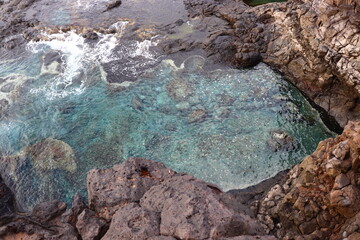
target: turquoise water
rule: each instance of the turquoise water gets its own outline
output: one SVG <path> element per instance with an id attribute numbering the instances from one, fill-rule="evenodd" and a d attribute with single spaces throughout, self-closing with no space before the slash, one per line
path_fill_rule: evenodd
<path id="1" fill-rule="evenodd" d="M 143 157 L 164 163 L 167 167 L 188 173 L 206 181 L 216 184 L 223 190 L 248 186 L 274 175 L 279 171 L 288 168 L 313 151 L 319 141 L 333 135 L 321 121 L 318 114 L 295 88 L 264 64 L 260 64 L 252 69 L 244 70 L 225 69 L 204 70 L 205 59 L 199 56 L 189 57 L 181 66 L 177 66 L 170 59 L 160 61 L 148 47 L 139 51 L 139 44 L 127 49 L 129 61 L 152 62 L 136 81 L 113 84 L 108 83 L 101 65 L 124 57 L 124 51 L 119 51 L 90 46 L 76 38 L 76 45 L 70 45 L 71 41 L 32 43 L 27 51 L 27 55 L 15 61 L 1 63 L 0 77 L 18 84 L 12 95 L 6 95 L 10 103 L 0 122 L 0 150 L 3 155 L 0 172 L 15 193 L 20 207 L 26 210 L 43 200 L 60 199 L 69 202 L 77 191 L 86 196 L 86 173 L 93 168 L 108 168 L 130 157 Z M 61 54 L 61 61 L 45 68 L 43 62 L 43 56 L 55 50 Z M 45 140 L 54 149 L 51 153 L 32 147 L 26 148 Z M 281 142 L 281 136 L 287 136 L 287 142 Z M 122 71 L 119 63 L 115 72 Z M 137 62 L 131 69 L 136 72 Z M 96 53 L 100 48 L 103 54 Z"/>

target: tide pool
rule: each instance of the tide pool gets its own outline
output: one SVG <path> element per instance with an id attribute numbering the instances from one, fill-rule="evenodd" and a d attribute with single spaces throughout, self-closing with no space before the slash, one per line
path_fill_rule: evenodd
<path id="1" fill-rule="evenodd" d="M 16 91 L 9 99 L 10 103 L 0 122 L 0 150 L 2 154 L 0 171 L 5 181 L 16 194 L 19 206 L 25 210 L 31 209 L 36 203 L 47 200 L 60 199 L 69 202 L 77 191 L 86 197 L 86 173 L 93 168 L 108 168 L 130 157 L 142 157 L 161 162 L 176 171 L 181 171 L 217 185 L 223 190 L 245 187 L 254 184 L 296 164 L 313 151 L 320 140 L 334 136 L 322 122 L 318 114 L 296 88 L 283 80 L 281 76 L 264 64 L 260 64 L 251 69 L 241 70 L 225 68 L 221 69 L 205 70 L 206 58 L 192 55 L 179 66 L 165 57 L 161 60 L 153 55 L 151 47 L 139 52 L 139 45 L 132 44 L 125 55 L 123 49 L 114 48 L 105 55 L 109 48 L 96 45 L 89 45 L 74 36 L 69 36 L 76 39 L 76 47 L 67 48 L 71 38 L 55 38 L 48 42 L 35 43 L 28 50 L 28 54 L 19 60 L 1 63 L 0 77 L 9 81 L 11 75 L 18 83 Z M 110 62 L 115 66 L 114 74 L 131 67 L 131 73 L 135 73 L 139 62 L 143 63 L 136 82 L 109 83 L 102 66 Z M 45 59 L 50 53 L 54 60 L 44 66 Z M 129 60 L 126 64 L 116 63 L 120 59 L 123 63 L 124 56 Z M 113 41 L 111 36 L 101 36 L 108 41 Z"/>

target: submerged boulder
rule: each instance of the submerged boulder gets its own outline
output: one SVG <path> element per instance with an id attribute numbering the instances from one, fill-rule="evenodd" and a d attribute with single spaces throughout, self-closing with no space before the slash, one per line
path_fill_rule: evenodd
<path id="1" fill-rule="evenodd" d="M 34 167 L 39 170 L 44 171 L 56 169 L 60 169 L 68 171 L 72 173 L 76 171 L 77 167 L 76 161 L 75 154 L 72 148 L 66 143 L 56 139 L 48 138 L 28 147 L 25 149 L 26 155 L 29 155 L 33 161 Z"/>

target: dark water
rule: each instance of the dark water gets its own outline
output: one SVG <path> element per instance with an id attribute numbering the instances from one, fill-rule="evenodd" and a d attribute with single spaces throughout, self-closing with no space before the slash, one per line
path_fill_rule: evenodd
<path id="1" fill-rule="evenodd" d="M 245 3 L 251 6 L 255 6 L 269 3 L 276 2 L 285 2 L 288 0 L 244 0 Z"/>
<path id="2" fill-rule="evenodd" d="M 180 65 L 157 52 L 156 47 L 162 36 L 141 41 L 123 39 L 122 34 L 127 28 L 128 22 L 121 21 L 111 26 L 117 30 L 117 34 L 99 34 L 99 41 L 90 42 L 74 32 L 46 35 L 47 41 L 30 42 L 23 54 L 11 59 L 4 58 L 0 65 L 0 100 L 5 110 L 0 122 L 0 150 L 3 156 L 0 171 L 5 180 L 15 193 L 20 207 L 27 211 L 40 201 L 58 199 L 69 202 L 76 192 L 86 195 L 86 173 L 93 168 L 108 168 L 130 157 L 143 157 L 162 162 L 167 166 L 177 171 L 183 171 L 217 185 L 224 190 L 252 185 L 291 166 L 313 151 L 320 140 L 334 135 L 322 122 L 318 114 L 297 90 L 264 64 L 260 64 L 252 69 L 238 70 L 224 68 L 205 70 L 206 59 L 195 55 L 190 57 Z M 74 18 L 65 7 L 59 10 L 59 19 L 54 19 L 55 23 L 63 24 L 60 19 L 67 21 L 63 14 L 68 14 L 70 21 Z M 182 32 L 193 31 L 190 27 Z M 118 83 L 112 83 L 115 77 Z"/>

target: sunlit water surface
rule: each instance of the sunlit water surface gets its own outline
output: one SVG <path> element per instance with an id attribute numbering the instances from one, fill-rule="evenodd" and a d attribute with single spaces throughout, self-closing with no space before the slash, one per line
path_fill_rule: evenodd
<path id="1" fill-rule="evenodd" d="M 225 69 L 203 70 L 204 58 L 197 56 L 192 56 L 179 66 L 164 56 L 162 61 L 151 48 L 156 45 L 156 40 L 144 42 L 122 42 L 121 37 L 112 35 L 100 35 L 100 41 L 90 44 L 74 32 L 63 34 L 48 35 L 49 41 L 29 43 L 24 56 L 12 61 L 3 61 L 0 65 L 1 87 L 12 82 L 13 90 L 1 93 L 1 98 L 10 103 L 0 122 L 0 150 L 3 155 L 1 173 L 16 195 L 20 206 L 25 210 L 44 200 L 59 199 L 69 202 L 77 191 L 86 197 L 86 173 L 93 168 L 108 168 L 130 157 L 143 157 L 164 163 L 168 167 L 178 171 L 183 171 L 196 177 L 218 185 L 223 190 L 248 186 L 274 175 L 281 170 L 288 168 L 313 151 L 319 141 L 333 135 L 323 124 L 318 114 L 297 90 L 264 64 L 260 64 L 252 69 L 244 70 Z M 109 84 L 102 66 L 111 63 L 115 75 L 122 71 L 120 76 L 138 78 L 137 82 L 127 82 Z M 31 151 L 27 147 L 45 140 L 51 149 L 50 160 L 41 158 L 50 155 Z M 116 27 L 123 27 L 125 23 L 119 23 Z"/>

